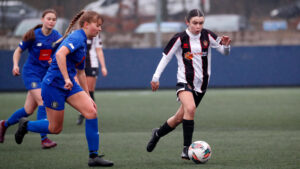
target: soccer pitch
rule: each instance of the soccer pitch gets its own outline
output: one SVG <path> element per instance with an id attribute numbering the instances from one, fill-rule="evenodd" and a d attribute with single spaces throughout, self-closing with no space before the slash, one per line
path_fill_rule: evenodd
<path id="1" fill-rule="evenodd" d="M 183 161 L 180 157 L 183 142 L 182 125 L 178 126 L 176 130 L 161 139 L 156 148 L 151 154 L 146 151 L 146 145 L 150 137 L 152 128 L 161 126 L 177 109 L 179 104 L 176 100 L 175 90 L 160 90 L 154 93 L 149 90 L 131 91 L 96 91 L 95 96 L 99 111 L 100 143 L 101 152 L 105 154 L 105 158 L 116 162 L 113 168 L 132 169 L 193 169 L 197 168 L 216 169 L 295 169 L 300 167 L 300 88 L 263 88 L 243 89 L 209 89 L 197 110 L 195 118 L 195 129 L 193 141 L 204 140 L 212 146 L 212 158 L 205 164 L 196 165 L 191 161 Z M 18 146 L 14 140 L 14 135 L 17 125 L 11 127 L 7 130 L 5 142 L 0 145 L 0 168 L 7 169 L 79 169 L 87 168 L 88 154 L 84 125 L 77 127 L 76 122 L 78 114 L 73 108 L 66 106 L 63 132 L 58 135 L 49 135 L 50 138 L 59 144 L 56 148 L 48 150 L 41 150 L 39 134 L 33 133 L 26 135 L 22 144 Z M 0 93 L 0 119 L 6 119 L 17 109 L 23 107 L 26 94 L 22 93 Z M 29 118 L 36 119 L 36 113 Z"/>

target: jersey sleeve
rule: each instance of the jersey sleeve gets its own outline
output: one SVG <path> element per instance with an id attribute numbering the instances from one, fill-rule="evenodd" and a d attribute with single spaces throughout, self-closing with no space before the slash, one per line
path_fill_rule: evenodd
<path id="1" fill-rule="evenodd" d="M 99 35 L 95 37 L 95 48 L 102 48 L 103 47 L 102 44 L 102 40 L 100 36 Z"/>
<path id="2" fill-rule="evenodd" d="M 76 34 L 70 34 L 72 35 L 68 35 L 70 36 L 68 37 L 63 41 L 61 46 L 63 46 L 67 47 L 70 51 L 70 53 L 72 53 L 76 50 L 80 48 L 84 42 L 83 42 L 81 38 L 75 36 L 71 36 Z"/>
<path id="3" fill-rule="evenodd" d="M 228 55 L 230 52 L 230 46 L 225 46 L 221 44 L 221 42 L 222 38 L 218 36 L 213 32 L 209 30 L 208 31 L 208 35 L 210 43 L 210 45 L 212 48 L 216 48 L 216 50 L 224 55 Z"/>
<path id="4" fill-rule="evenodd" d="M 33 42 L 34 41 L 22 41 L 19 43 L 19 47 L 23 50 L 21 51 L 25 51 L 28 47 L 29 49 L 29 46 L 31 46 Z"/>
<path id="5" fill-rule="evenodd" d="M 180 46 L 181 45 L 181 41 L 180 36 L 175 35 L 169 42 L 165 48 L 163 52 L 163 55 L 161 61 L 160 61 L 154 74 L 152 80 L 154 82 L 158 82 L 161 75 L 165 68 L 172 58 Z"/>

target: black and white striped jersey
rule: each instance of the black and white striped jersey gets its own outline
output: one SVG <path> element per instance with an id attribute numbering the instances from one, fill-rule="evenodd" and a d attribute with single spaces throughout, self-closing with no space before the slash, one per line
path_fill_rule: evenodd
<path id="1" fill-rule="evenodd" d="M 86 63 L 86 67 L 95 68 L 99 68 L 99 64 L 97 55 L 96 50 L 96 48 L 102 48 L 102 41 L 99 34 L 98 36 L 97 34 L 97 36 L 91 39 L 88 39 L 87 42 L 87 52 Z"/>
<path id="2" fill-rule="evenodd" d="M 211 48 L 216 48 L 221 54 L 228 55 L 230 51 L 230 46 L 225 46 L 221 45 L 221 38 L 211 31 L 206 29 L 202 29 L 201 33 L 197 35 L 192 34 L 187 28 L 185 31 L 174 35 L 165 48 L 163 52 L 163 56 L 153 76 L 152 81 L 159 81 L 161 74 L 167 65 L 174 55 L 176 56 L 178 64 L 177 77 L 177 83 L 187 83 L 194 90 L 200 93 L 202 93 L 206 91 L 210 77 L 211 71 Z"/>

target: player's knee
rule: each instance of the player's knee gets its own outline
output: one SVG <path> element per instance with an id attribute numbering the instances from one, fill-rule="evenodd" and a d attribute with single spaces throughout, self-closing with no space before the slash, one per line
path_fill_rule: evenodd
<path id="1" fill-rule="evenodd" d="M 175 116 L 175 122 L 177 125 L 181 123 L 183 120 L 183 116 L 177 116 L 179 115 Z"/>
<path id="2" fill-rule="evenodd" d="M 84 113 L 85 118 L 88 119 L 93 119 L 97 118 L 97 114 L 98 114 L 96 109 L 93 107 L 92 107 L 88 109 L 86 113 Z"/>
<path id="3" fill-rule="evenodd" d="M 55 134 L 59 134 L 62 130 L 62 126 L 55 126 L 51 127 L 51 125 L 49 129 L 50 133 Z"/>
<path id="4" fill-rule="evenodd" d="M 196 106 L 194 105 L 188 105 L 189 106 L 186 106 L 185 110 L 187 111 L 185 112 L 192 116 L 194 116 L 196 108 Z"/>

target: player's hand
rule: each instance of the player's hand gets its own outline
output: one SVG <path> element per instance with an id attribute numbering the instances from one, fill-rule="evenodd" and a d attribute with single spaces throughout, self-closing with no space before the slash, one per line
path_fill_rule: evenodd
<path id="1" fill-rule="evenodd" d="M 97 110 L 97 106 L 93 99 L 91 97 L 90 99 L 92 103 L 94 108 Z"/>
<path id="2" fill-rule="evenodd" d="M 102 75 L 105 77 L 107 76 L 107 70 L 104 66 L 104 68 L 101 68 Z"/>
<path id="3" fill-rule="evenodd" d="M 19 76 L 20 75 L 19 66 L 14 66 L 12 72 L 13 76 Z"/>
<path id="4" fill-rule="evenodd" d="M 155 82 L 151 81 L 151 85 L 152 91 L 156 91 L 159 87 L 159 82 Z"/>
<path id="5" fill-rule="evenodd" d="M 229 46 L 231 42 L 231 38 L 230 40 L 229 36 L 222 36 L 221 43 L 222 45 Z"/>
<path id="6" fill-rule="evenodd" d="M 71 80 L 70 79 L 66 79 L 65 82 L 64 88 L 68 90 L 72 90 L 73 84 Z"/>
<path id="7" fill-rule="evenodd" d="M 51 57 L 48 61 L 49 65 L 52 63 L 52 59 Z"/>

